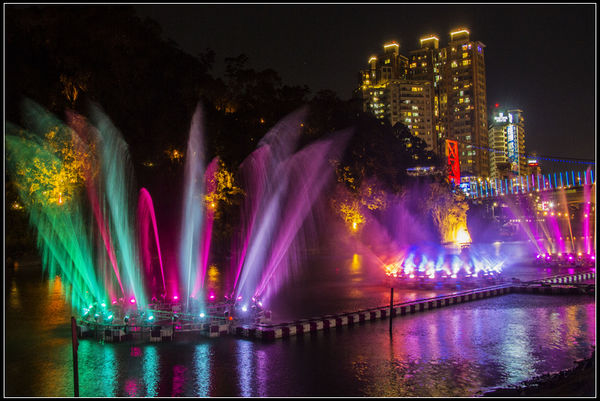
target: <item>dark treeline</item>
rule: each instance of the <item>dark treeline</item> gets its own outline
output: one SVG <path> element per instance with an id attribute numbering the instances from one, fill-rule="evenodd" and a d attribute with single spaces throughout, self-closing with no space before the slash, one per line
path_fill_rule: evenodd
<path id="1" fill-rule="evenodd" d="M 360 102 L 341 100 L 334 92 L 326 90 L 314 93 L 306 86 L 285 85 L 277 72 L 271 69 L 256 72 L 245 55 L 225 55 L 226 71 L 223 77 L 212 76 L 212 67 L 217 56 L 210 48 L 198 55 L 185 54 L 174 42 L 163 37 L 160 26 L 154 21 L 138 17 L 132 6 L 53 5 L 49 6 L 7 6 L 5 16 L 5 104 L 7 121 L 22 125 L 21 102 L 28 97 L 62 119 L 69 108 L 87 116 L 90 102 L 98 103 L 121 132 L 129 146 L 138 185 L 147 187 L 152 194 L 179 193 L 183 174 L 183 159 L 172 158 L 172 149 L 185 152 L 192 115 L 198 102 L 203 106 L 207 164 L 215 155 L 221 158 L 230 171 L 235 171 L 244 158 L 254 150 L 263 135 L 282 118 L 300 107 L 308 105 L 309 112 L 301 141 L 303 145 L 339 130 L 351 128 L 353 133 L 340 164 L 346 167 L 357 183 L 367 177 L 376 177 L 388 191 L 398 192 L 406 179 L 406 168 L 416 165 L 437 163 L 432 153 L 425 151 L 425 143 L 400 124 L 392 127 L 361 111 Z M 170 197 L 157 197 L 157 205 L 171 209 L 175 218 L 177 205 Z M 7 176 L 6 205 L 17 196 Z M 7 207 L 7 218 L 18 226 L 20 219 Z"/>

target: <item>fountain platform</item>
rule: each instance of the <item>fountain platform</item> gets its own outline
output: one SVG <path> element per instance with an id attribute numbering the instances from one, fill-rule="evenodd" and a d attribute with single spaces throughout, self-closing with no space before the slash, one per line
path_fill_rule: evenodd
<path id="1" fill-rule="evenodd" d="M 553 276 L 542 279 L 525 282 L 516 279 L 500 284 L 454 292 L 434 297 L 393 304 L 391 308 L 387 305 L 343 313 L 326 315 L 277 324 L 271 324 L 265 319 L 260 321 L 236 318 L 211 318 L 204 322 L 182 321 L 178 322 L 158 321 L 153 324 L 105 324 L 81 320 L 78 323 L 78 337 L 83 338 L 92 338 L 106 342 L 167 342 L 179 340 L 192 341 L 205 337 L 212 338 L 226 336 L 233 336 L 255 340 L 271 341 L 276 339 L 341 328 L 364 324 L 368 321 L 383 320 L 393 317 L 399 317 L 467 302 L 513 293 L 521 293 L 547 295 L 590 295 L 595 293 L 595 283 L 590 283 L 595 277 L 595 270 L 587 272 Z"/>

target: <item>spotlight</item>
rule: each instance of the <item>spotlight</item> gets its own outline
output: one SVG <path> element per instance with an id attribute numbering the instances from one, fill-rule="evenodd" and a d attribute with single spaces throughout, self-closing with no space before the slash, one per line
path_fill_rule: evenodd
<path id="1" fill-rule="evenodd" d="M 245 312 L 247 311 L 247 307 L 245 304 L 242 308 L 242 311 Z"/>
<path id="2" fill-rule="evenodd" d="M 112 314 L 108 316 L 107 319 L 108 320 L 112 320 L 113 319 L 113 315 Z"/>
<path id="3" fill-rule="evenodd" d="M 106 306 L 107 305 L 103 302 L 102 304 L 101 302 L 101 307 L 105 308 Z"/>
<path id="4" fill-rule="evenodd" d="M 206 315 L 202 312 L 202 314 L 201 312 L 199 316 L 201 317 L 199 318 L 204 318 L 205 316 Z"/>
<path id="5" fill-rule="evenodd" d="M 136 302 L 135 298 L 131 298 L 130 301 L 131 304 L 135 304 Z"/>
<path id="6" fill-rule="evenodd" d="M 178 300 L 178 296 L 176 294 L 174 297 L 173 295 L 173 300 L 176 300 L 174 301 Z"/>
<path id="7" fill-rule="evenodd" d="M 153 316 L 149 316 L 148 319 L 149 320 L 151 321 L 155 319 L 154 318 Z"/>

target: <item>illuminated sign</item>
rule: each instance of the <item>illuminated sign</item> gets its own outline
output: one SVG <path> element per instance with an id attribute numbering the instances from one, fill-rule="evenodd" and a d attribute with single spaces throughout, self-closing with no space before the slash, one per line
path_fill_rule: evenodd
<path id="1" fill-rule="evenodd" d="M 517 174 L 519 173 L 518 156 L 518 145 L 517 130 L 515 124 L 510 124 L 507 128 L 507 135 L 508 155 L 508 159 L 511 165 L 512 171 Z"/>
<path id="2" fill-rule="evenodd" d="M 503 115 L 503 112 L 499 112 L 498 116 L 494 116 L 494 121 L 496 122 L 503 123 L 507 122 L 508 118 L 508 117 Z"/>

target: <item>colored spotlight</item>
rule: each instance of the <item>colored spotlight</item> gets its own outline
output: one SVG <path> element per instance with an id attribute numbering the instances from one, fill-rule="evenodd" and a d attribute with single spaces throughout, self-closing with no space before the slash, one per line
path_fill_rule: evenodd
<path id="1" fill-rule="evenodd" d="M 204 318 L 205 316 L 206 315 L 202 312 L 202 314 L 201 312 L 199 316 L 201 317 L 199 318 Z"/>
<path id="2" fill-rule="evenodd" d="M 135 304 L 136 302 L 135 298 L 131 298 L 129 302 L 132 304 Z"/>

